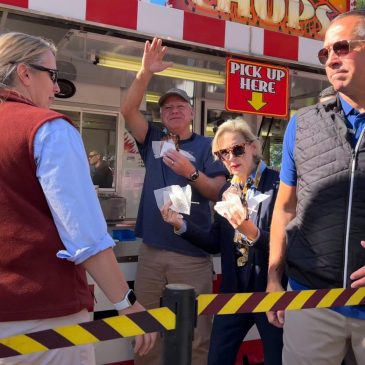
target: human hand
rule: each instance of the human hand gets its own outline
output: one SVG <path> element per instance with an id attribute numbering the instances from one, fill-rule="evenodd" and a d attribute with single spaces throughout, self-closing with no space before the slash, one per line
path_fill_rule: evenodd
<path id="1" fill-rule="evenodd" d="M 182 215 L 174 211 L 170 208 L 172 204 L 172 202 L 170 201 L 164 205 L 161 209 L 161 214 L 164 221 L 170 224 L 174 227 L 175 230 L 179 230 L 182 227 L 183 223 L 183 219 Z"/>
<path id="2" fill-rule="evenodd" d="M 157 332 L 153 332 L 151 333 L 147 333 L 143 335 L 141 335 L 135 336 L 135 338 L 133 342 L 134 353 L 135 353 L 141 356 L 145 355 L 154 347 L 158 334 Z M 120 315 L 124 315 L 137 312 L 141 312 L 146 310 L 137 300 L 132 306 L 122 311 L 118 311 Z"/>
<path id="3" fill-rule="evenodd" d="M 351 283 L 351 288 L 354 288 L 365 287 L 365 265 L 359 269 L 352 273 L 350 277 L 351 280 L 355 280 Z M 364 249 L 365 247 L 365 241 L 361 241 L 361 244 Z"/>
<path id="4" fill-rule="evenodd" d="M 281 328 L 283 328 L 285 320 L 285 311 L 281 310 L 277 311 L 270 311 L 266 313 L 269 323 L 270 323 L 275 326 Z M 271 292 L 284 291 L 284 289 L 281 284 L 280 282 L 272 281 L 273 280 L 269 281 L 268 282 L 266 290 L 267 292 Z"/>
<path id="5" fill-rule="evenodd" d="M 142 70 L 153 73 L 160 72 L 173 65 L 173 62 L 163 62 L 163 59 L 167 51 L 167 47 L 162 46 L 162 40 L 155 37 L 152 42 L 146 41 L 142 61 Z"/>
<path id="6" fill-rule="evenodd" d="M 190 161 L 189 159 L 179 152 L 175 150 L 171 149 L 170 149 L 164 154 L 163 158 L 163 162 L 178 175 L 182 176 L 187 178 L 191 176 L 191 174 L 195 172 L 196 168 L 195 167 Z"/>
<path id="7" fill-rule="evenodd" d="M 223 192 L 222 196 L 222 200 L 229 200 L 231 195 L 236 195 L 239 197 L 241 197 L 242 193 L 242 191 L 237 184 L 233 184 L 235 185 L 231 185 Z"/>
<path id="8" fill-rule="evenodd" d="M 246 219 L 248 214 L 247 209 L 247 207 L 241 205 L 239 206 L 229 206 L 228 211 L 225 215 L 225 217 L 233 227 L 234 229 L 238 229 L 241 233 L 246 234 L 245 229 L 245 227 L 244 227 L 248 220 Z"/>

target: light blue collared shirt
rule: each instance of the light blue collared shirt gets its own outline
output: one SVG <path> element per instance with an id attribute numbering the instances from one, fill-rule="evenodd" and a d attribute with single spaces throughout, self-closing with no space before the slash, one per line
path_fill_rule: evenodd
<path id="1" fill-rule="evenodd" d="M 89 165 L 81 137 L 78 131 L 64 119 L 56 119 L 41 126 L 35 135 L 34 144 L 34 157 L 37 168 L 36 175 L 42 187 L 60 237 L 66 249 L 58 252 L 57 257 L 79 264 L 95 254 L 115 245 L 113 240 L 107 231 L 107 226 L 91 179 Z"/>

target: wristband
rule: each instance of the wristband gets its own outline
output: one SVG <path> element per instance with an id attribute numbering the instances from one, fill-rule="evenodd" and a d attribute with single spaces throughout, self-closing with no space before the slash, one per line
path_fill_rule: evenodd
<path id="1" fill-rule="evenodd" d="M 136 298 L 135 294 L 132 289 L 129 289 L 126 293 L 124 297 L 121 301 L 117 303 L 113 303 L 115 309 L 119 311 L 123 310 L 130 307 L 136 302 Z"/>

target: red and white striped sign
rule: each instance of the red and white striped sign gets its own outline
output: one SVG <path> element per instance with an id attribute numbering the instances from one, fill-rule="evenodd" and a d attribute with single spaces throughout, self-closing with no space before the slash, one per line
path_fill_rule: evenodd
<path id="1" fill-rule="evenodd" d="M 243 24 L 196 14 L 139 0 L 63 0 L 61 4 L 58 0 L 4 0 L 0 4 L 7 6 L 24 8 L 33 13 L 46 14 L 54 17 L 97 24 L 102 26 L 131 31 L 149 36 L 157 36 L 184 43 L 195 43 L 200 45 L 222 49 L 229 53 L 277 59 L 314 66 L 321 66 L 317 58 L 317 54 L 322 45 L 322 41 L 290 35 Z"/>

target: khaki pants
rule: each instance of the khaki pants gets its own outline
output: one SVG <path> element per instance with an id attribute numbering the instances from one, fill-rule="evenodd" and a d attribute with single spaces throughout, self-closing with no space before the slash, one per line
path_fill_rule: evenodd
<path id="1" fill-rule="evenodd" d="M 52 350 L 45 352 L 11 357 L 0 359 L 0 365 L 95 365 L 95 358 L 93 345 L 86 345 L 84 346 L 74 346 L 66 348 Z M 4 322 L 0 323 L 0 337 L 3 338 L 21 334 L 29 333 L 82 322 L 90 321 L 90 316 L 86 309 L 78 313 L 66 316 L 47 319 L 22 321 Z"/>
<path id="2" fill-rule="evenodd" d="M 358 365 L 365 364 L 365 320 L 346 317 L 331 310 L 325 309 L 309 309 L 290 311 L 285 312 L 284 336 L 283 365 L 340 365 L 346 354 L 351 346 Z"/>
<path id="3" fill-rule="evenodd" d="M 156 249 L 146 245 L 142 244 L 140 250 L 135 285 L 135 289 L 138 301 L 148 309 L 160 307 L 160 299 L 166 284 L 186 284 L 194 287 L 197 295 L 202 293 L 206 294 L 212 292 L 213 270 L 211 257 L 194 257 L 183 255 L 169 251 Z M 199 316 L 197 325 L 194 334 L 192 361 L 192 365 L 205 365 L 207 361 L 212 320 L 210 316 Z M 153 350 L 144 357 L 135 356 L 135 365 L 162 365 L 162 350 L 161 341 L 159 340 Z"/>

